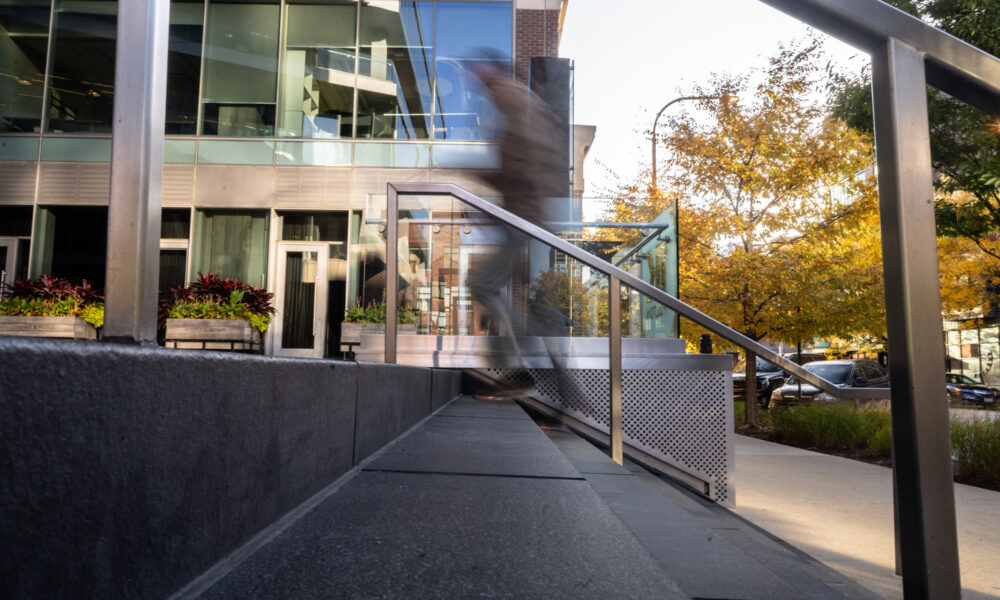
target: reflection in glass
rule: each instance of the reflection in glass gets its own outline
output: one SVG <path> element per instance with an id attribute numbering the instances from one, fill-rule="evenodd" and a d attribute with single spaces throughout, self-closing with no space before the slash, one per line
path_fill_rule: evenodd
<path id="1" fill-rule="evenodd" d="M 188 239 L 190 226 L 190 210 L 185 208 L 178 209 L 164 208 L 161 214 L 161 239 Z"/>
<path id="2" fill-rule="evenodd" d="M 529 262 L 531 271 L 528 308 L 528 332 L 535 335 L 582 337 L 606 337 L 608 333 L 608 278 L 576 260 L 539 242 L 532 242 Z"/>
<path id="3" fill-rule="evenodd" d="M 72 138 L 61 138 L 47 137 L 43 139 L 40 157 L 42 161 L 81 162 L 109 162 L 111 158 L 111 138 L 80 137 Z"/>
<path id="4" fill-rule="evenodd" d="M 186 277 L 185 271 L 186 267 L 186 256 L 187 252 L 184 250 L 176 250 L 160 249 L 160 258 L 159 289 L 161 297 L 168 297 L 169 291 L 175 287 L 184 285 Z"/>
<path id="5" fill-rule="evenodd" d="M 282 347 L 288 349 L 309 349 L 315 347 L 314 321 L 315 313 L 315 300 L 317 265 L 318 258 L 316 252 L 286 252 L 284 291 L 282 333 Z"/>
<path id="6" fill-rule="evenodd" d="M 78 207 L 38 206 L 32 242 L 33 246 L 31 269 L 31 276 L 46 275 L 68 278 L 77 284 L 85 280 L 98 289 L 103 289 L 106 275 L 107 225 L 107 207 Z"/>
<path id="7" fill-rule="evenodd" d="M 278 142 L 275 154 L 275 161 L 278 166 L 301 165 L 332 166 L 351 166 L 351 144 L 347 142 L 305 142 L 289 141 L 287 142 Z"/>
<path id="8" fill-rule="evenodd" d="M 430 132 L 433 15 L 434 8 L 432 2 L 389 1 L 362 4 L 359 37 L 360 51 L 358 86 L 358 138 L 377 139 L 428 139 Z"/>
<path id="9" fill-rule="evenodd" d="M 347 250 L 346 243 L 330 244 L 329 249 L 327 272 L 327 303 L 326 330 L 324 356 L 340 356 L 340 345 L 341 325 L 346 307 Z M 347 216 L 344 212 L 343 217 L 345 225 L 344 233 L 346 236 L 346 224 Z"/>
<path id="10" fill-rule="evenodd" d="M 77 132 L 110 133 L 112 128 L 117 14 L 117 2 L 110 0 L 94 0 L 83 2 L 68 0 L 57 0 L 51 65 L 49 81 L 50 91 L 46 130 L 52 132 Z"/>
<path id="11" fill-rule="evenodd" d="M 214 1 L 209 5 L 205 53 L 203 134 L 236 137 L 272 136 L 274 132 L 277 71 L 279 8 L 277 2 L 225 3 Z"/>
<path id="12" fill-rule="evenodd" d="M 404 309 L 402 323 L 416 326 L 417 333 L 437 335 L 484 335 L 489 324 L 483 321 L 481 307 L 472 303 L 469 286 L 469 271 L 476 268 L 489 245 L 484 245 L 483 231 L 490 228 L 478 227 L 474 229 L 466 224 L 469 216 L 451 196 L 433 196 L 401 195 L 400 200 L 400 238 L 399 245 L 401 289 L 400 307 Z M 410 222 L 414 218 L 425 222 Z"/>
<path id="13" fill-rule="evenodd" d="M 624 288 L 621 301 L 622 319 L 622 336 L 634 338 L 677 338 L 675 313 L 659 302 L 648 297 L 630 288 Z M 766 370 L 762 369 L 759 362 L 757 371 Z"/>
<path id="14" fill-rule="evenodd" d="M 16 0 L 0 3 L 0 131 L 35 132 L 40 130 L 50 10 L 50 0 Z"/>
<path id="15" fill-rule="evenodd" d="M 192 139 L 168 139 L 164 140 L 164 163 L 183 164 L 194 164 L 196 157 L 196 142 Z"/>
<path id="16" fill-rule="evenodd" d="M 40 138 L 36 137 L 0 137 L 0 160 L 35 160 L 38 156 Z"/>
<path id="17" fill-rule="evenodd" d="M 170 8 L 169 38 L 165 134 L 195 134 L 198 108 L 198 94 L 204 15 L 204 0 L 172 0 Z"/>
<path id="18" fill-rule="evenodd" d="M 509 4 L 458 2 L 442 2 L 437 5 L 435 54 L 436 82 L 434 93 L 436 106 L 434 139 L 465 140 L 489 139 L 500 117 L 488 94 L 467 70 L 474 65 L 478 49 L 491 48 L 506 56 L 511 57 L 511 9 Z"/>
<path id="19" fill-rule="evenodd" d="M 996 343 L 983 343 L 981 348 L 980 359 L 981 381 L 987 385 L 997 385 L 1000 381 L 1000 346 Z"/>
<path id="20" fill-rule="evenodd" d="M 204 274 L 215 272 L 221 276 L 238 279 L 250 285 L 265 286 L 268 235 L 267 237 L 267 211 L 238 211 L 198 210 L 195 215 L 192 238 L 192 276 L 199 271 Z"/>
<path id="21" fill-rule="evenodd" d="M 396 167 L 425 168 L 429 166 L 430 160 L 430 145 L 417 143 L 396 143 L 358 142 L 354 145 L 354 165 L 361 167 Z"/>
<path id="22" fill-rule="evenodd" d="M 281 213 L 281 241 L 309 241 L 346 242 L 348 216 L 346 212 L 332 212 L 328 213 Z"/>
<path id="23" fill-rule="evenodd" d="M 356 4 L 352 2 L 331 2 L 326 5 L 287 5 L 286 10 L 286 46 L 283 59 L 282 110 L 278 135 L 286 137 L 323 138 L 352 137 L 355 72 L 355 36 Z"/>
<path id="24" fill-rule="evenodd" d="M 0 237 L 10 237 L 31 236 L 32 210 L 32 206 L 0 206 Z"/>
<path id="25" fill-rule="evenodd" d="M 261 140 L 248 141 L 226 140 L 201 140 L 198 144 L 198 162 L 202 164 L 228 164 L 271 165 L 274 160 L 274 142 Z"/>

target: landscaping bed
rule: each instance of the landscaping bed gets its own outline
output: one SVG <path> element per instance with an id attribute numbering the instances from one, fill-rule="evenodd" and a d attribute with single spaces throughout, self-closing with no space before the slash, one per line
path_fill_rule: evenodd
<path id="1" fill-rule="evenodd" d="M 759 430 L 745 427 L 743 402 L 736 401 L 734 413 L 737 433 L 782 444 L 888 467 L 892 467 L 890 417 L 888 411 L 861 409 L 839 404 L 830 404 L 799 406 L 794 409 L 760 413 L 765 429 Z M 1000 420 L 991 422 L 980 419 L 965 421 L 951 418 L 951 437 L 955 482 L 1000 491 Z"/>

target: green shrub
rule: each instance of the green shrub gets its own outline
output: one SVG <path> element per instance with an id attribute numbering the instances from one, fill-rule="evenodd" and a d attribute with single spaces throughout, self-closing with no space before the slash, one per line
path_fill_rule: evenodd
<path id="1" fill-rule="evenodd" d="M 256 314 L 250 311 L 243 302 L 244 294 L 241 290 L 232 290 L 226 302 L 211 300 L 212 299 L 201 301 L 197 300 L 179 301 L 170 308 L 169 318 L 211 319 L 249 320 L 252 326 L 262 333 L 268 329 L 271 319 L 269 314 Z"/>
<path id="2" fill-rule="evenodd" d="M 876 410 L 860 410 L 845 404 L 813 404 L 794 408 L 790 410 L 778 411 L 771 415 L 771 423 L 776 429 L 774 435 L 777 439 L 796 445 L 840 450 L 868 448 L 873 437 L 882 429 L 889 427 L 889 412 Z"/>
<path id="3" fill-rule="evenodd" d="M 161 327 L 164 318 L 218 319 L 249 320 L 252 326 L 262 333 L 267 330 L 275 310 L 272 304 L 273 294 L 262 288 L 248 285 L 238 280 L 229 278 L 220 278 L 215 272 L 204 275 L 199 271 L 199 278 L 184 286 L 177 286 L 171 290 L 172 298 L 161 301 L 160 310 Z"/>
<path id="4" fill-rule="evenodd" d="M 103 327 L 104 317 L 104 303 L 99 304 L 89 305 L 82 308 L 79 315 L 86 322 L 96 329 Z"/>
<path id="5" fill-rule="evenodd" d="M 363 308 L 358 302 L 353 308 L 345 310 L 344 318 L 344 322 L 368 324 L 371 323 L 385 323 L 387 305 L 385 301 L 378 304 L 372 303 Z M 415 324 L 418 322 L 419 310 L 403 307 L 397 308 L 397 323 L 406 324 Z"/>
<path id="6" fill-rule="evenodd" d="M 891 457 L 892 453 L 892 438 L 891 425 L 886 425 L 877 430 L 869 442 L 868 448 L 873 453 L 879 456 Z"/>
<path id="7" fill-rule="evenodd" d="M 68 279 L 43 276 L 33 279 L 17 279 L 13 284 L 0 286 L 0 316 L 80 317 L 96 329 L 102 328 L 104 319 L 104 309 L 103 296 L 85 281 L 78 285 L 71 283 Z"/>
<path id="8" fill-rule="evenodd" d="M 996 489 L 1000 489 L 1000 421 L 989 421 L 978 419 L 966 422 L 955 419 L 951 423 L 951 441 L 953 455 L 958 467 L 958 475 L 963 483 Z"/>
<path id="9" fill-rule="evenodd" d="M 734 421 L 741 422 L 745 420 L 745 401 L 734 401 Z"/>

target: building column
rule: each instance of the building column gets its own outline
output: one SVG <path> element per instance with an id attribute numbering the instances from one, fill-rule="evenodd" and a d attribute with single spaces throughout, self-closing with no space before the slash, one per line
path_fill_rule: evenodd
<path id="1" fill-rule="evenodd" d="M 108 223 L 108 240 L 104 340 L 155 346 L 159 269 L 159 251 L 167 59 L 169 28 L 169 0 L 130 0 L 118 4 L 118 12 L 110 196 Z"/>

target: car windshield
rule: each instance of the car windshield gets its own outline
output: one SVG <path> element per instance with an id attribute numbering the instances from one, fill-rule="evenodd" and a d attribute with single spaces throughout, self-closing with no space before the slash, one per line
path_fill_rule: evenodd
<path id="1" fill-rule="evenodd" d="M 803 368 L 837 385 L 842 385 L 847 384 L 851 369 L 851 364 L 828 364 L 821 361 L 807 364 Z M 793 377 L 788 380 L 788 384 L 798 384 L 798 378 Z"/>
<path id="2" fill-rule="evenodd" d="M 756 361 L 756 368 L 757 372 L 776 372 L 780 370 L 777 366 L 770 362 L 758 357 Z"/>
<path id="3" fill-rule="evenodd" d="M 969 377 L 964 375 L 952 375 L 948 377 L 950 378 L 952 383 L 971 385 L 979 385 L 976 381 Z"/>

